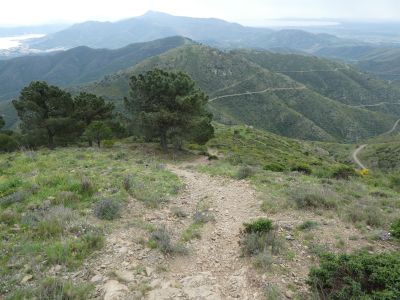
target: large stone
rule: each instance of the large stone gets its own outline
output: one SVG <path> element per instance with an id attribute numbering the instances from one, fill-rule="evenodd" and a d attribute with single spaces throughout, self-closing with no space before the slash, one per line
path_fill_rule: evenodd
<path id="1" fill-rule="evenodd" d="M 182 297 L 183 295 L 181 290 L 177 288 L 175 288 L 169 287 L 171 288 L 160 289 L 154 290 L 149 292 L 148 297 L 149 300 L 171 300 L 179 298 L 177 297 Z"/>
<path id="2" fill-rule="evenodd" d="M 123 284 L 122 284 L 115 280 L 110 280 L 105 284 L 104 289 L 104 300 L 125 300 L 129 291 L 128 287 Z"/>
<path id="3" fill-rule="evenodd" d="M 117 270 L 119 271 L 115 271 L 115 275 L 118 279 L 119 280 L 127 283 L 131 282 L 135 280 L 135 276 L 134 276 L 133 272 L 128 271 L 124 270 Z"/>

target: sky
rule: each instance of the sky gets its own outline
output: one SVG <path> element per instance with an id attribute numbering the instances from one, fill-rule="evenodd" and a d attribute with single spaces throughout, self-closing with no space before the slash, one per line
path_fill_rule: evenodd
<path id="1" fill-rule="evenodd" d="M 75 23 L 89 20 L 112 21 L 141 15 L 150 10 L 160 11 L 172 14 L 196 17 L 215 17 L 248 25 L 257 23 L 262 24 L 263 20 L 286 18 L 304 18 L 313 19 L 328 18 L 356 20 L 400 21 L 400 0 L 139 0 L 11 0 L 1 0 L 0 7 L 0 26 L 33 25 L 52 23 Z"/>

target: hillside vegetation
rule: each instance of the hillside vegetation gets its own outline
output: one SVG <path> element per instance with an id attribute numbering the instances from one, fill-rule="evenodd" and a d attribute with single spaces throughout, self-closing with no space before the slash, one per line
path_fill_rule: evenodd
<path id="1" fill-rule="evenodd" d="M 185 38 L 177 37 L 172 37 L 161 40 L 154 41 L 146 43 L 133 44 L 116 50 L 100 49 L 93 49 L 86 47 L 79 47 L 66 51 L 62 51 L 44 55 L 38 55 L 22 57 L 6 60 L 0 60 L 0 101 L 5 100 L 9 100 L 17 95 L 21 89 L 32 81 L 43 80 L 53 84 L 63 86 L 63 87 L 82 84 L 103 78 L 105 76 L 134 65 L 143 60 L 149 57 L 160 54 L 174 48 L 191 42 Z"/>
<path id="2" fill-rule="evenodd" d="M 297 82 L 286 75 L 277 73 L 257 63 L 249 61 L 247 57 L 241 53 L 233 52 L 228 53 L 204 46 L 195 45 L 181 47 L 148 59 L 134 67 L 96 83 L 83 87 L 82 90 L 93 92 L 112 100 L 118 101 L 127 95 L 129 77 L 157 67 L 168 70 L 180 70 L 189 74 L 204 91 L 213 99 L 224 95 L 243 94 L 238 96 L 221 98 L 210 102 L 210 108 L 218 121 L 228 124 L 247 124 L 279 134 L 303 139 L 326 140 L 355 140 L 375 135 L 390 129 L 396 119 L 394 116 L 346 105 L 334 98 L 327 98 L 333 94 L 336 98 L 353 97 L 345 102 L 355 105 L 363 101 L 362 98 L 373 85 L 365 87 L 364 82 L 369 80 L 365 77 L 357 75 L 363 82 L 357 84 L 350 76 L 354 71 L 350 75 L 340 76 L 341 82 L 321 81 L 313 83 L 312 79 L 318 78 L 315 74 L 310 80 L 296 78 Z M 303 56 L 287 56 L 294 61 L 293 65 L 306 65 L 310 58 Z M 341 96 L 335 96 L 335 87 L 347 80 L 351 83 L 346 85 Z M 286 56 L 278 54 L 265 54 L 278 63 Z M 335 67 L 336 64 L 323 61 L 316 67 Z M 245 94 L 253 91 L 266 91 L 258 94 Z M 318 84 L 333 85 L 326 88 L 320 88 Z M 378 82 L 382 87 L 386 85 L 382 82 Z M 398 91 L 393 89 L 393 94 Z"/>

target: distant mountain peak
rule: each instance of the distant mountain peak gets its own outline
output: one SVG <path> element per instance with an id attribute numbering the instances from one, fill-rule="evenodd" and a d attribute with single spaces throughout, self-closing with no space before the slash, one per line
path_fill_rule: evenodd
<path id="1" fill-rule="evenodd" d="M 141 16 L 139 17 L 143 18 L 154 17 L 167 16 L 171 17 L 172 15 L 162 12 L 150 10 L 148 11 L 144 14 Z"/>

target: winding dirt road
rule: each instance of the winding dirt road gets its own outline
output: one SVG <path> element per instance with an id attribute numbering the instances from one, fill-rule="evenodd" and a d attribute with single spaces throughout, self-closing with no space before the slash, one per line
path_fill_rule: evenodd
<path id="1" fill-rule="evenodd" d="M 367 145 L 368 144 L 363 144 L 353 151 L 352 156 L 353 161 L 362 169 L 366 169 L 365 165 L 362 163 L 358 157 L 358 155 Z"/>

